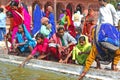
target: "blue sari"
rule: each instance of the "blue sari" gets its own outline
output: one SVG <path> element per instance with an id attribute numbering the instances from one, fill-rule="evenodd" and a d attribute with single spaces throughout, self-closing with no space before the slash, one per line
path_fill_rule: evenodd
<path id="1" fill-rule="evenodd" d="M 120 37 L 120 31 L 119 31 L 117 27 L 116 29 L 116 27 L 112 25 L 107 23 L 108 24 L 102 24 L 98 35 L 99 35 L 98 38 L 98 42 L 107 42 L 113 44 L 115 46 L 119 46 L 120 44 L 119 45 Z"/>
<path id="2" fill-rule="evenodd" d="M 24 35 L 26 39 L 27 40 L 25 44 L 21 46 L 19 46 L 20 51 L 23 52 L 27 50 L 29 45 L 30 46 L 33 48 L 34 48 L 36 44 L 34 40 L 32 38 L 30 34 L 27 30 L 24 24 L 22 24 L 22 26 L 24 30 Z M 25 41 L 23 38 L 22 34 L 19 32 L 18 33 L 17 31 L 16 36 L 18 43 L 24 43 Z"/>
<path id="3" fill-rule="evenodd" d="M 32 35 L 34 35 L 40 30 L 41 26 L 41 19 L 43 16 L 43 12 L 41 10 L 39 5 L 37 4 L 36 3 L 35 10 L 33 12 L 33 26 Z"/>
<path id="4" fill-rule="evenodd" d="M 49 23 L 52 24 L 51 29 L 52 30 L 50 34 L 49 33 L 49 38 L 51 38 L 52 37 L 55 32 L 56 34 L 56 27 L 55 23 L 54 14 L 52 12 L 50 13 L 48 19 L 49 17 Z"/>
<path id="5" fill-rule="evenodd" d="M 104 23 L 103 25 L 102 23 L 99 29 L 98 34 L 94 35 L 99 39 L 96 41 L 95 40 L 96 46 L 100 56 L 105 60 L 109 60 L 110 61 L 114 56 L 114 51 L 112 49 L 108 48 L 110 46 L 107 47 L 108 51 L 107 54 L 102 48 L 104 47 L 99 43 L 104 42 L 109 43 L 113 45 L 113 46 L 120 47 L 120 42 L 119 44 L 120 38 L 120 31 L 114 26 L 108 23 Z M 97 27 L 96 28 L 97 30 Z"/>

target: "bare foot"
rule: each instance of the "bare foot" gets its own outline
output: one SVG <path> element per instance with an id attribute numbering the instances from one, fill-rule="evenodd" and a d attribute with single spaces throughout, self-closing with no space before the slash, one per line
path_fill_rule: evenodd
<path id="1" fill-rule="evenodd" d="M 117 71 L 119 71 L 119 68 L 118 70 L 117 65 L 112 65 L 112 70 Z"/>
<path id="2" fill-rule="evenodd" d="M 95 67 L 97 69 L 101 69 L 101 67 L 97 67 L 99 66 Z"/>

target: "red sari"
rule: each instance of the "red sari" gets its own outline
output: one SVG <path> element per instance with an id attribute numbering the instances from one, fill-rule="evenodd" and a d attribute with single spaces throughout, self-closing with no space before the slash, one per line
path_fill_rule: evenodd
<path id="1" fill-rule="evenodd" d="M 92 25 L 89 21 L 90 18 L 95 18 L 95 14 L 93 10 L 94 9 L 89 9 L 88 15 L 86 16 L 85 21 L 82 32 L 82 34 L 88 36 L 89 33 Z"/>
<path id="2" fill-rule="evenodd" d="M 73 24 L 72 17 L 71 19 L 71 14 L 69 9 L 66 9 L 66 14 L 67 12 L 66 17 L 67 24 L 65 24 L 64 28 L 65 26 L 65 30 L 69 31 L 69 32 L 74 38 L 76 36 L 75 29 L 74 25 Z"/>

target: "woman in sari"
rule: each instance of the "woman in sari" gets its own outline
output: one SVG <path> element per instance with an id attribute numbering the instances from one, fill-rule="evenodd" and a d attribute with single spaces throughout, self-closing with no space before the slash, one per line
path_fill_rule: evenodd
<path id="1" fill-rule="evenodd" d="M 90 28 L 91 28 L 92 24 L 89 22 L 90 18 L 94 18 L 93 19 L 95 18 L 95 14 L 94 10 L 90 8 L 89 10 L 88 8 L 88 13 L 85 19 L 85 22 L 83 28 L 83 32 L 82 33 L 87 36 L 88 36 Z"/>
<path id="2" fill-rule="evenodd" d="M 35 46 L 36 45 L 34 40 L 32 38 L 30 34 L 27 30 L 24 24 L 23 24 L 19 26 L 18 31 L 16 34 L 16 39 L 15 37 L 13 45 L 15 49 L 19 49 L 20 51 L 21 52 L 25 52 L 31 50 L 29 51 L 31 52 Z M 28 49 L 29 47 L 29 50 Z"/>
<path id="3" fill-rule="evenodd" d="M 69 54 L 65 60 L 66 64 L 68 60 L 72 55 L 72 59 L 75 63 L 77 60 L 77 64 L 79 64 L 84 65 L 87 58 L 91 49 L 91 45 L 88 40 L 88 37 L 84 35 L 82 35 L 79 39 L 78 43 L 73 49 L 70 54 Z"/>
<path id="4" fill-rule="evenodd" d="M 21 3 L 17 0 L 13 1 L 10 1 L 6 7 L 6 9 L 12 13 L 13 18 L 11 19 L 14 21 L 10 21 L 13 23 L 11 23 L 12 27 L 12 43 L 13 41 L 13 40 L 15 36 L 15 34 L 16 34 L 18 30 L 18 26 L 23 23 L 24 17 L 23 19 L 22 13 L 22 9 L 20 5 L 19 7 L 19 3 Z"/>
<path id="5" fill-rule="evenodd" d="M 119 29 L 118 29 L 114 26 L 108 23 L 104 23 L 104 24 L 99 25 L 101 26 L 96 26 L 94 33 L 94 43 L 91 50 L 89 55 L 86 61 L 84 69 L 81 75 L 79 76 L 79 80 L 81 80 L 86 74 L 90 68 L 90 67 L 98 54 L 100 56 L 98 60 L 106 61 L 109 61 L 109 63 L 112 62 L 112 64 L 111 69 L 115 71 L 117 71 L 118 70 L 117 65 L 120 59 L 120 47 L 119 49 L 120 45 L 119 41 L 120 39 L 120 33 Z M 100 63 L 97 63 L 97 67 L 100 68 Z M 98 62 L 100 61 L 96 61 Z"/>
<path id="6" fill-rule="evenodd" d="M 66 9 L 66 20 L 67 24 L 65 26 L 65 30 L 67 30 L 74 38 L 76 36 L 75 29 L 74 25 L 73 24 L 72 17 L 71 19 L 71 14 L 69 9 Z"/>
<path id="7" fill-rule="evenodd" d="M 42 11 L 39 5 L 37 4 L 36 3 L 33 13 L 33 24 L 32 35 L 34 36 L 41 28 L 41 20 L 43 16 Z"/>

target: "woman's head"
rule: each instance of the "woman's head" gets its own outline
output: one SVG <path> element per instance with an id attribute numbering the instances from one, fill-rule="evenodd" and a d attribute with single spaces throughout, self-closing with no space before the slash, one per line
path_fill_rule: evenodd
<path id="1" fill-rule="evenodd" d="M 19 1 L 15 0 L 16 1 L 11 1 L 10 5 L 12 9 L 17 9 L 18 7 Z"/>
<path id="2" fill-rule="evenodd" d="M 44 39 L 44 35 L 40 33 L 38 33 L 35 38 L 38 44 L 42 43 Z"/>
<path id="3" fill-rule="evenodd" d="M 94 10 L 90 8 L 88 10 L 88 15 L 93 15 L 94 14 Z"/>
<path id="4" fill-rule="evenodd" d="M 79 39 L 79 44 L 82 46 L 86 44 L 86 40 L 85 36 L 81 36 Z"/>
<path id="5" fill-rule="evenodd" d="M 23 31 L 24 33 L 24 27 L 21 25 L 19 25 L 18 28 L 18 32 L 22 33 Z"/>

